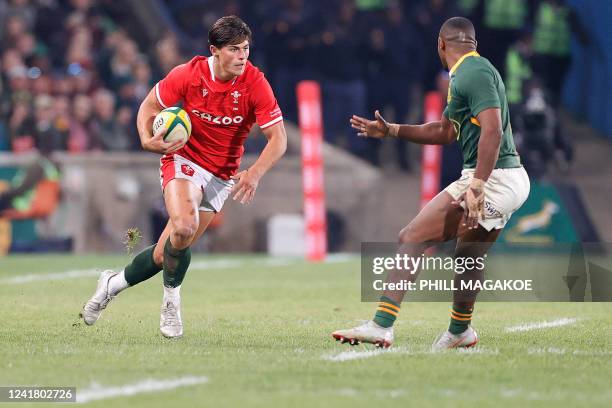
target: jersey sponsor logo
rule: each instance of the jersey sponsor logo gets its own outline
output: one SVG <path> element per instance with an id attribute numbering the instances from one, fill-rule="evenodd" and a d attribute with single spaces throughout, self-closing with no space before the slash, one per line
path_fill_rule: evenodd
<path id="1" fill-rule="evenodd" d="M 204 112 L 200 112 L 200 111 L 196 109 L 192 109 L 192 113 L 197 117 L 205 121 L 216 124 L 220 125 L 224 125 L 239 124 L 243 122 L 244 118 L 241 116 L 229 117 L 231 116 L 214 116 L 209 113 Z"/>
<path id="2" fill-rule="evenodd" d="M 187 164 L 182 164 L 181 167 L 181 172 L 186 175 L 190 177 L 191 177 L 194 175 L 195 171 L 192 167 Z"/>

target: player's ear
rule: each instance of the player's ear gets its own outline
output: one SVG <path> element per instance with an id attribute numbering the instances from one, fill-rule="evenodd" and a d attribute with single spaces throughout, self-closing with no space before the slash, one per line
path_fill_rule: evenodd
<path id="1" fill-rule="evenodd" d="M 218 54 L 219 50 L 218 48 L 213 45 L 210 45 L 209 48 L 211 55 L 214 56 Z"/>

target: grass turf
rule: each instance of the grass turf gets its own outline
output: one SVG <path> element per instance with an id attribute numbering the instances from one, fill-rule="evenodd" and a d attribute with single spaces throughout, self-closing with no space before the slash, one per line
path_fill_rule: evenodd
<path id="1" fill-rule="evenodd" d="M 434 337 L 448 325 L 449 304 L 443 303 L 404 303 L 396 328 L 395 346 L 384 353 L 365 345 L 352 347 L 332 341 L 330 331 L 354 325 L 373 316 L 374 304 L 360 302 L 359 262 L 357 258 L 314 265 L 299 261 L 271 261 L 266 258 L 238 256 L 195 257 L 182 289 L 182 311 L 186 335 L 180 340 L 164 340 L 158 330 L 161 295 L 161 274 L 115 298 L 95 327 L 85 327 L 77 318 L 78 311 L 95 287 L 94 267 L 118 267 L 127 261 L 126 257 L 26 256 L 0 258 L 0 296 L 2 308 L 0 323 L 0 385 L 76 386 L 79 391 L 96 385 L 107 387 L 136 383 L 145 379 L 165 380 L 188 376 L 207 376 L 208 383 L 175 389 L 89 402 L 91 406 L 135 407 L 198 406 L 310 407 L 315 406 L 353 407 L 398 404 L 422 407 L 461 406 L 609 406 L 611 400 L 612 356 L 611 304 L 598 303 L 478 303 L 474 323 L 482 342 L 470 352 L 451 351 L 437 354 L 427 352 Z M 524 332 L 506 333 L 505 327 L 524 323 L 554 320 L 561 318 L 578 318 L 572 325 Z M 74 271 L 74 277 L 46 280 L 50 273 Z M 14 278 L 39 274 L 43 280 L 24 282 Z"/>

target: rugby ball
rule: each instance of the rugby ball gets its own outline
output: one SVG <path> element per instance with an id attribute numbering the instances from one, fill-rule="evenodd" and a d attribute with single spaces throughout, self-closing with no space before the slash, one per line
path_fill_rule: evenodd
<path id="1" fill-rule="evenodd" d="M 153 122 L 153 136 L 157 135 L 165 130 L 164 141 L 172 143 L 177 141 L 186 142 L 190 137 L 192 126 L 190 119 L 186 111 L 179 107 L 171 107 L 163 110 L 156 115 Z"/>

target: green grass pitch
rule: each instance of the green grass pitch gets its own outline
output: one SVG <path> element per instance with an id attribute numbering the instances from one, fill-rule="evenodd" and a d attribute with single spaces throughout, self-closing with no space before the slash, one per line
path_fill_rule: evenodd
<path id="1" fill-rule="evenodd" d="M 612 399 L 612 305 L 600 303 L 478 303 L 474 323 L 482 342 L 473 350 L 432 354 L 428 350 L 433 338 L 448 325 L 449 304 L 437 303 L 404 303 L 396 328 L 395 346 L 385 353 L 365 345 L 352 347 L 334 342 L 329 333 L 372 317 L 375 305 L 360 302 L 359 259 L 354 257 L 321 264 L 247 256 L 195 257 L 182 289 L 182 311 L 186 334 L 180 340 L 163 339 L 158 330 L 161 293 L 161 275 L 123 293 L 114 300 L 94 327 L 85 327 L 77 318 L 78 311 L 95 287 L 96 278 L 91 268 L 119 267 L 126 263 L 126 256 L 25 256 L 0 257 L 0 385 L 76 386 L 78 390 L 101 390 L 154 380 L 169 381 L 185 377 L 206 377 L 206 382 L 165 391 L 161 390 L 90 401 L 87 405 L 102 407 L 166 407 L 170 406 L 251 407 L 346 407 L 405 406 L 424 407 L 609 406 Z M 506 332 L 508 326 L 562 319 L 578 319 L 570 325 L 519 332 Z M 58 406 L 39 402 L 32 406 Z M 25 407 L 26 403 L 1 405 Z"/>

